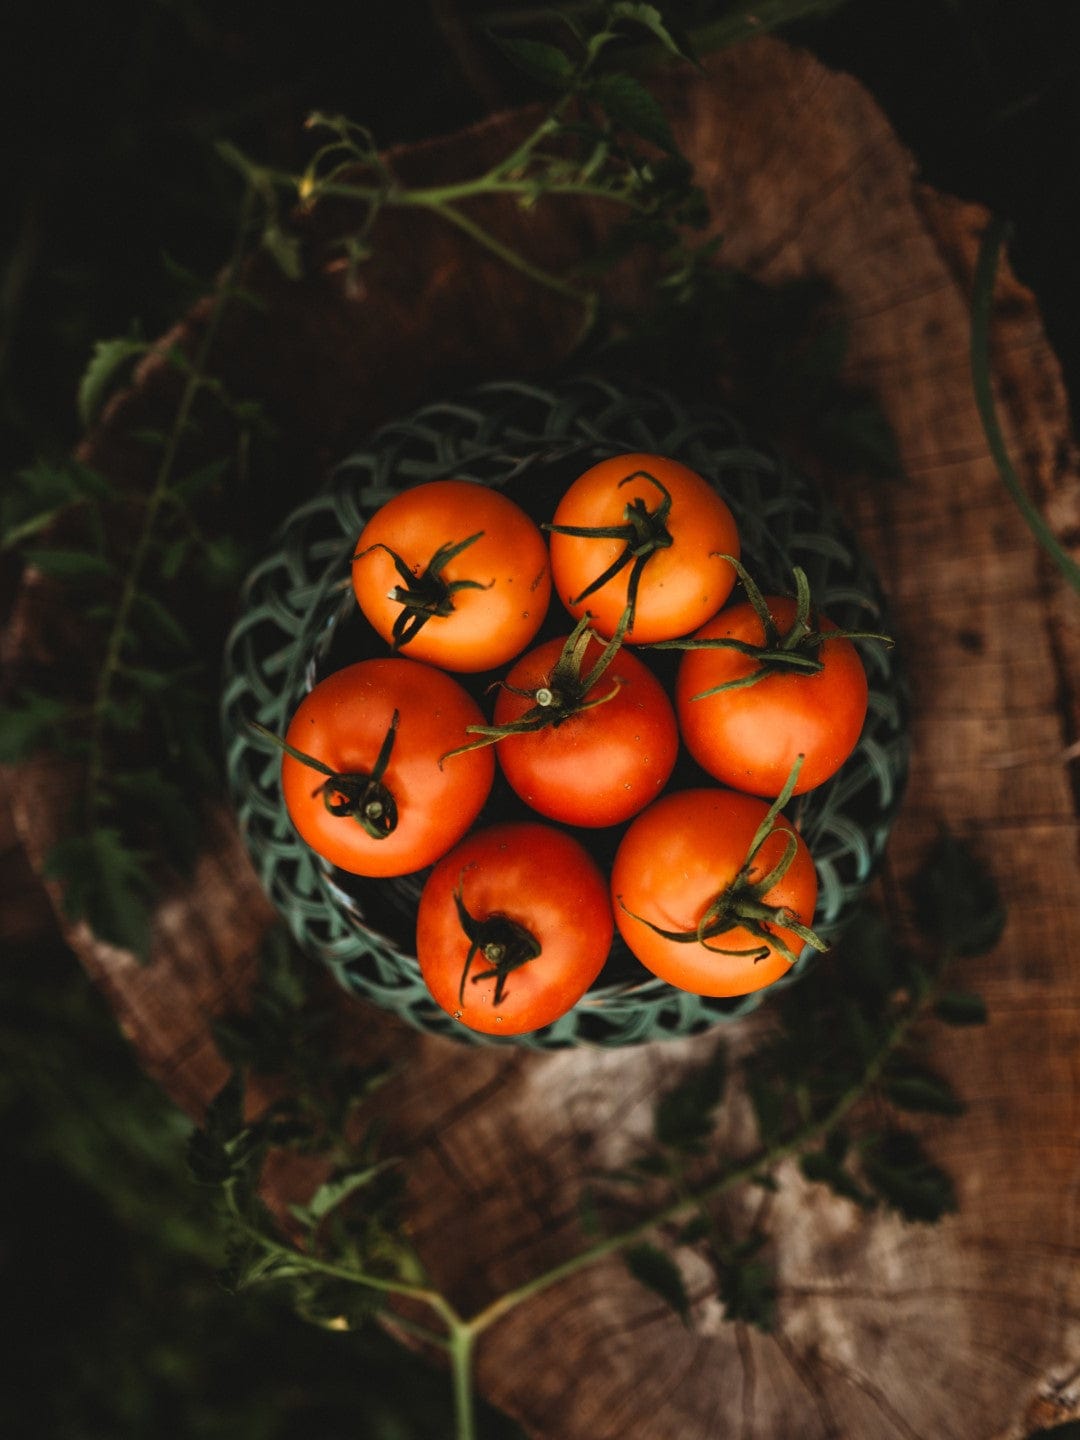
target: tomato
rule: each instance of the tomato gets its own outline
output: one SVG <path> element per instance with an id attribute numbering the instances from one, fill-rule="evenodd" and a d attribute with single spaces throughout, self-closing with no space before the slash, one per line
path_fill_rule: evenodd
<path id="1" fill-rule="evenodd" d="M 360 609 L 381 637 L 410 657 L 458 672 L 475 672 L 497 667 L 516 656 L 532 641 L 547 612 L 551 587 L 548 547 L 536 523 L 506 495 L 483 484 L 461 480 L 427 482 L 399 493 L 377 510 L 363 529 L 352 564 L 352 584 Z"/>
<path id="2" fill-rule="evenodd" d="M 601 971 L 610 950 L 613 923 L 606 881 L 587 851 L 574 837 L 540 822 L 510 822 L 475 831 L 435 866 L 422 891 L 417 918 L 417 954 L 424 979 L 439 1006 L 469 1028 L 489 1034 L 520 1035 L 548 1025 L 577 1003 Z"/>
<path id="3" fill-rule="evenodd" d="M 445 753 L 466 738 L 466 727 L 484 720 L 478 705 L 454 678 L 430 667 L 404 658 L 362 660 L 321 680 L 297 707 L 284 741 L 294 752 L 282 756 L 282 784 L 286 808 L 301 838 L 334 866 L 359 875 L 381 877 L 411 873 L 433 863 L 461 838 L 478 814 L 488 796 L 495 771 L 492 756 L 483 751 L 460 754 L 439 765 Z"/>
<path id="4" fill-rule="evenodd" d="M 676 791 L 662 797 L 629 824 L 612 865 L 611 886 L 616 924 L 628 947 L 648 970 L 680 989 L 708 996 L 738 996 L 762 989 L 786 973 L 806 942 L 826 948 L 808 929 L 814 913 L 818 887 L 815 866 L 801 835 L 760 798 L 716 787 Z M 786 870 L 779 879 L 773 873 L 791 851 Z M 775 920 L 760 908 L 775 907 Z M 758 882 L 768 881 L 763 893 Z"/>
<path id="5" fill-rule="evenodd" d="M 519 733 L 506 733 L 497 741 L 496 752 L 507 782 L 526 804 L 549 819 L 584 827 L 619 825 L 654 799 L 670 777 L 677 756 L 679 740 L 674 709 L 662 685 L 638 657 L 621 648 L 602 646 L 581 624 L 571 637 L 544 642 L 514 664 L 497 693 L 491 731 L 522 725 Z M 538 728 L 529 728 L 532 715 Z"/>
<path id="6" fill-rule="evenodd" d="M 687 634 L 711 617 L 728 598 L 737 576 L 725 556 L 740 556 L 737 525 L 727 504 L 707 481 L 681 462 L 646 453 L 632 453 L 605 458 L 578 477 L 564 493 L 549 527 L 552 572 L 557 595 L 575 618 L 590 612 L 598 632 L 606 636 L 613 635 L 628 604 L 635 609 L 626 639 L 639 644 Z"/>
<path id="7" fill-rule="evenodd" d="M 687 748 L 702 767 L 722 783 L 765 798 L 778 795 L 799 753 L 805 756 L 794 793 L 815 788 L 836 773 L 858 743 L 867 711 L 869 683 L 855 646 L 824 616 L 813 617 L 813 635 L 825 637 L 806 650 L 794 649 L 821 667 L 813 670 L 785 668 L 783 653 L 773 649 L 778 668 L 769 670 L 771 661 L 723 648 L 687 650 L 680 663 L 675 690 L 677 717 Z M 750 601 L 728 607 L 693 635 L 693 641 L 726 638 L 756 647 L 766 645 L 765 627 Z M 789 632 L 796 619 L 797 603 L 793 598 L 770 596 L 763 599 L 780 635 Z M 716 686 L 744 679 L 764 667 L 767 672 L 757 681 L 708 695 Z"/>

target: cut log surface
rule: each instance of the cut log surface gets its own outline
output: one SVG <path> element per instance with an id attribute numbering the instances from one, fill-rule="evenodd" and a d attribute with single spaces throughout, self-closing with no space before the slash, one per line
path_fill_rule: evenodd
<path id="1" fill-rule="evenodd" d="M 873 100 L 855 81 L 778 42 L 764 38 L 716 57 L 702 76 L 663 79 L 656 86 L 710 200 L 724 260 L 770 286 L 809 276 L 827 280 L 850 327 L 849 378 L 872 391 L 896 433 L 902 469 L 890 482 L 831 476 L 831 489 L 881 572 L 912 687 L 913 774 L 881 884 L 897 894 L 943 822 L 972 843 L 997 877 L 1009 909 L 1006 931 L 992 955 L 960 965 L 957 981 L 986 997 L 989 1025 L 935 1034 L 933 1061 L 968 1102 L 964 1117 L 920 1128 L 927 1148 L 957 1181 L 959 1212 L 930 1228 L 863 1211 L 804 1182 L 792 1164 L 765 1203 L 780 1293 L 775 1334 L 724 1321 L 708 1274 L 685 1265 L 694 1307 L 689 1329 L 613 1259 L 526 1302 L 483 1337 L 477 1360 L 481 1392 L 544 1440 L 1018 1440 L 1037 1426 L 1080 1415 L 1080 868 L 1079 861 L 1080 609 L 1026 529 L 1000 481 L 982 435 L 969 378 L 970 297 L 983 209 L 929 190 Z M 412 1032 L 343 998 L 358 1037 L 407 1061 L 390 1120 L 396 1147 L 408 1155 L 413 1234 L 437 1284 L 467 1313 L 581 1248 L 578 1203 L 585 1174 L 622 1161 L 647 1132 L 655 1093 L 712 1050 L 713 1037 L 613 1050 L 541 1054 L 465 1047 Z M 389 233 L 365 275 L 366 297 L 350 300 L 334 271 L 296 285 L 256 273 L 273 304 L 233 309 L 219 365 L 238 391 L 268 400 L 301 477 L 316 478 L 351 433 L 405 411 L 446 379 L 550 371 L 571 349 L 575 315 L 434 222 L 409 218 L 408 243 Z M 193 883 L 162 902 L 148 969 L 68 926 L 70 942 L 108 995 L 143 1063 L 178 1102 L 197 1114 L 225 1076 L 207 1026 L 245 992 L 270 914 L 228 813 L 218 816 Z M 1005 439 L 1027 486 L 1074 554 L 1080 534 L 1080 478 L 1062 382 L 1032 295 L 1003 269 L 995 299 L 991 356 Z M 162 366 L 148 365 L 88 443 L 86 457 L 140 482 L 141 453 L 125 439 L 168 390 Z M 11 774 L 12 811 L 25 849 L 37 867 L 54 836 L 62 782 L 38 765 Z M 468 174 L 522 128 L 511 114 L 398 157 L 426 174 Z M 555 266 L 592 240 L 599 215 L 556 216 L 543 208 L 505 218 L 515 239 Z M 43 596 L 26 583 L 8 636 L 9 665 L 59 645 Z M 734 1109 L 718 1142 L 738 1151 L 746 1121 Z M 730 1200 L 733 1218 L 763 1204 L 758 1191 Z M 204 321 L 193 313 L 174 337 L 188 340 Z M 633 299 L 641 277 L 627 271 L 620 299 Z M 737 1048 L 754 1032 L 750 1022 L 730 1035 Z"/>

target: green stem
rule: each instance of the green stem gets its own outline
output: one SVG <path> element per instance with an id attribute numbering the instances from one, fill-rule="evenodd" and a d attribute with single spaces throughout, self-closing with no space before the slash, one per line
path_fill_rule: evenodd
<path id="1" fill-rule="evenodd" d="M 919 998 L 918 1003 L 899 1017 L 864 1070 L 858 1081 L 852 1084 L 823 1116 L 802 1125 L 786 1140 L 753 1155 L 695 1191 L 682 1193 L 659 1211 L 612 1235 L 605 1237 L 556 1266 L 511 1291 L 504 1293 L 469 1319 L 466 1326 L 477 1337 L 520 1304 L 612 1254 L 636 1244 L 653 1231 L 681 1218 L 687 1211 L 711 1201 L 796 1154 L 834 1128 L 877 1081 L 889 1057 L 936 997 L 938 986 L 931 986 Z"/>
<path id="2" fill-rule="evenodd" d="M 552 272 L 535 265 L 452 205 L 439 203 L 430 206 L 438 215 L 461 230 L 477 243 L 508 265 L 534 282 L 582 306 L 589 321 L 595 315 L 599 302 L 596 292 L 581 289 Z"/>
<path id="3" fill-rule="evenodd" d="M 473 1371 L 472 1367 L 475 1334 L 468 1325 L 459 1323 L 451 1329 L 449 1341 L 455 1424 L 455 1440 L 476 1440 Z"/>
<path id="4" fill-rule="evenodd" d="M 1000 253 L 1011 232 L 1011 224 L 995 217 L 988 225 L 981 242 L 975 273 L 972 306 L 971 342 L 971 364 L 973 388 L 987 443 L 1001 478 L 1034 536 L 1057 566 L 1072 588 L 1080 594 L 1080 567 L 1062 546 L 1039 511 L 1028 496 L 1010 459 L 997 415 L 990 373 L 989 346 L 989 329 L 995 279 Z"/>
<path id="5" fill-rule="evenodd" d="M 113 684 L 121 669 L 121 654 L 131 613 L 139 592 L 142 575 L 148 559 L 156 521 L 169 496 L 174 466 L 196 396 L 203 384 L 205 365 L 218 331 L 231 286 L 242 259 L 245 239 L 255 197 L 250 184 L 243 197 L 232 253 L 182 391 L 177 411 L 145 509 L 107 642 L 104 660 L 98 672 L 93 699 L 85 793 L 87 824 L 92 826 L 101 800 L 105 758 L 104 736 L 106 715 Z"/>

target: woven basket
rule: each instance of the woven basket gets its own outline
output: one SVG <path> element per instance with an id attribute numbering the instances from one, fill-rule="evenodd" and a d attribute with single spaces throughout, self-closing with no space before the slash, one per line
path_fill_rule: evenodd
<path id="1" fill-rule="evenodd" d="M 282 735 L 302 697 L 325 672 L 387 649 L 361 618 L 350 585 L 350 560 L 365 521 L 382 502 L 406 487 L 434 479 L 466 478 L 503 488 L 538 518 L 550 518 L 556 498 L 576 475 L 607 454 L 637 450 L 678 458 L 716 484 L 738 521 L 744 562 L 765 593 L 791 591 L 793 563 L 807 571 L 815 601 L 841 628 L 887 629 L 878 579 L 835 513 L 806 478 L 749 442 L 729 415 L 712 407 L 691 406 L 660 390 L 584 376 L 546 387 L 508 381 L 480 386 L 462 399 L 431 404 L 381 429 L 333 470 L 326 488 L 291 514 L 273 549 L 252 571 L 244 588 L 240 617 L 227 642 L 222 710 L 229 781 L 243 836 L 266 890 L 303 948 L 327 964 L 344 987 L 421 1029 L 473 1043 L 518 1044 L 538 1048 L 621 1045 L 691 1035 L 754 1010 L 771 991 L 800 980 L 814 964 L 810 949 L 774 987 L 737 999 L 713 999 L 680 991 L 645 972 L 617 936 L 599 981 L 573 1010 L 541 1031 L 518 1037 L 486 1037 L 462 1028 L 431 1001 L 412 948 L 416 907 L 425 872 L 395 880 L 368 881 L 332 869 L 298 839 L 285 812 L 280 787 L 280 753 L 245 726 L 249 717 Z M 857 749 L 836 777 L 787 807 L 815 858 L 820 883 L 814 928 L 827 939 L 837 936 L 880 860 L 901 796 L 907 764 L 904 687 L 893 652 L 878 645 L 860 646 L 870 683 L 869 714 Z M 526 812 L 504 784 L 497 783 L 477 825 Z M 620 832 L 577 832 L 607 866 Z M 668 787 L 713 783 L 683 756 Z M 492 677 L 457 676 L 480 697 Z M 538 640 L 570 627 L 554 614 Z"/>

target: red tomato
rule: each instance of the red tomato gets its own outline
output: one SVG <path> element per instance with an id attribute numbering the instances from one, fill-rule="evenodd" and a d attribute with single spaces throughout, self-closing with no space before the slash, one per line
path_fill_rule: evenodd
<path id="1" fill-rule="evenodd" d="M 530 643 L 546 615 L 551 585 L 547 544 L 535 523 L 505 494 L 479 483 L 458 480 L 428 482 L 399 493 L 375 512 L 362 531 L 352 565 L 352 586 L 363 613 L 381 637 L 412 658 L 460 672 L 478 672 L 506 663 Z"/>
<path id="2" fill-rule="evenodd" d="M 636 587 L 635 613 L 627 638 L 639 644 L 688 634 L 718 610 L 734 587 L 735 570 L 722 555 L 740 556 L 736 522 L 727 504 L 707 481 L 681 462 L 642 452 L 606 458 L 582 474 L 564 493 L 550 526 L 551 566 L 557 593 L 570 613 L 579 618 L 588 611 L 598 632 L 610 637 L 615 631 Z M 593 590 L 595 582 L 613 570 L 609 578 Z M 579 533 L 561 533 L 560 526 Z"/>
<path id="3" fill-rule="evenodd" d="M 577 826 L 600 827 L 622 823 L 654 799 L 670 777 L 678 753 L 678 731 L 672 703 L 658 680 L 639 658 L 620 648 L 600 677 L 581 697 L 584 706 L 610 695 L 601 702 L 558 719 L 559 683 L 554 671 L 567 640 L 558 638 L 545 642 L 515 663 L 498 692 L 494 710 L 494 728 L 515 723 L 536 707 L 536 696 L 547 691 L 553 720 L 543 728 L 504 736 L 496 745 L 500 765 L 511 787 L 527 805 L 549 818 Z M 591 638 L 583 655 L 582 672 L 586 678 L 605 648 Z"/>
<path id="4" fill-rule="evenodd" d="M 817 875 L 806 844 L 782 816 L 774 820 L 744 877 L 741 872 L 770 807 L 758 798 L 715 787 L 674 792 L 659 799 L 631 823 L 622 839 L 612 867 L 611 885 L 616 923 L 629 948 L 647 969 L 676 987 L 706 996 L 739 996 L 765 987 L 787 972 L 792 962 L 780 944 L 797 957 L 805 941 L 790 925 L 810 926 L 817 901 Z M 740 899 L 776 907 L 776 919 L 744 919 L 738 913 Z M 786 872 L 761 895 L 754 894 L 755 882 L 768 878 L 791 844 L 794 852 Z M 735 907 L 730 915 L 719 917 L 719 902 Z M 700 924 L 705 937 L 696 937 Z"/>
<path id="5" fill-rule="evenodd" d="M 780 793 L 799 753 L 806 756 L 793 793 L 802 793 L 819 785 L 836 773 L 858 743 L 867 711 L 868 685 L 864 668 L 853 643 L 845 638 L 826 639 L 807 652 L 822 665 L 818 671 L 777 670 L 748 685 L 697 698 L 718 685 L 747 676 L 761 667 L 758 659 L 729 649 L 687 650 L 680 664 L 676 685 L 676 706 L 682 735 L 691 754 L 706 771 L 724 784 L 756 795 L 774 797 Z M 757 647 L 765 643 L 763 623 L 748 601 L 725 609 L 695 634 L 694 639 L 731 638 Z M 788 632 L 796 617 L 796 600 L 786 597 L 765 597 L 765 603 L 781 634 Z M 826 635 L 837 627 L 820 615 L 812 623 Z"/>
<path id="6" fill-rule="evenodd" d="M 540 822 L 512 822 L 474 832 L 435 866 L 422 892 L 417 919 L 417 954 L 424 979 L 439 1007 L 471 1029 L 490 1034 L 517 1035 L 549 1025 L 577 1003 L 602 970 L 612 942 L 613 924 L 605 879 L 585 849 L 575 838 Z"/>
<path id="7" fill-rule="evenodd" d="M 349 666 L 320 681 L 300 704 L 288 728 L 285 743 L 334 772 L 332 777 L 287 753 L 282 759 L 282 787 L 289 816 L 304 841 L 332 864 L 350 873 L 378 877 L 411 873 L 433 863 L 461 838 L 483 806 L 492 785 L 494 766 L 490 753 L 477 751 L 456 755 L 440 767 L 440 758 L 466 738 L 466 727 L 483 721 L 479 707 L 454 678 L 408 659 L 372 659 Z M 389 831 L 375 839 L 355 813 L 332 813 L 352 803 L 363 808 L 375 802 L 367 817 L 369 829 Z M 373 788 L 365 783 L 379 767 L 380 751 L 386 763 Z"/>

